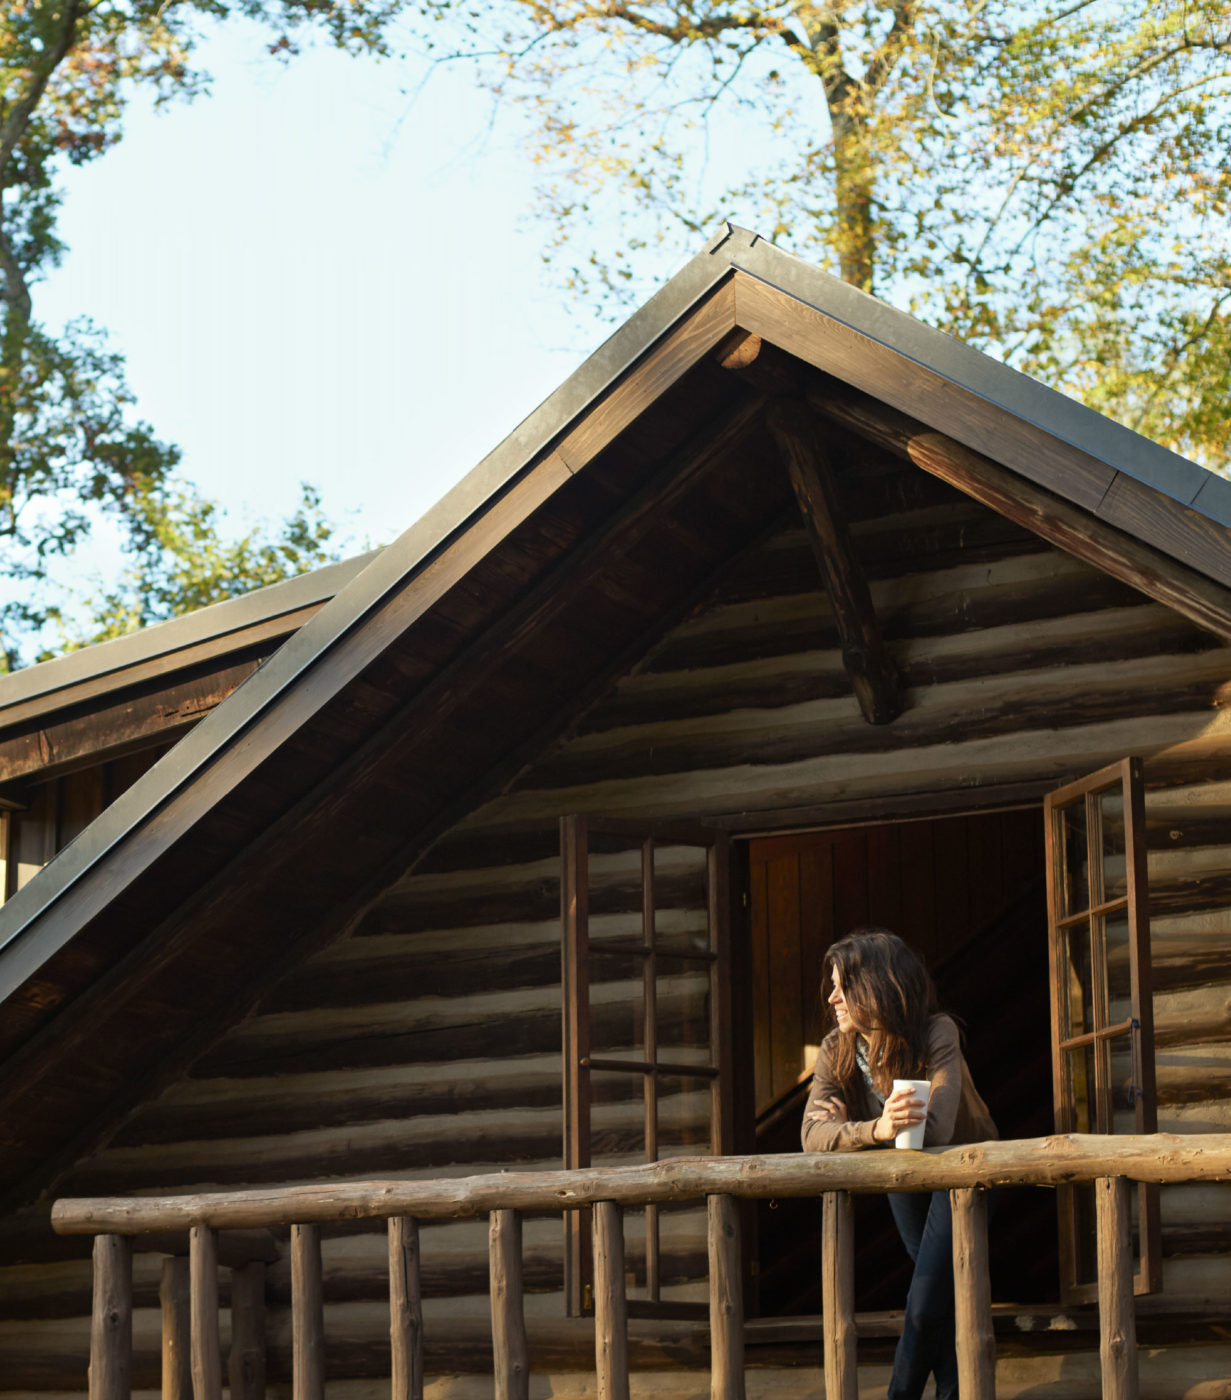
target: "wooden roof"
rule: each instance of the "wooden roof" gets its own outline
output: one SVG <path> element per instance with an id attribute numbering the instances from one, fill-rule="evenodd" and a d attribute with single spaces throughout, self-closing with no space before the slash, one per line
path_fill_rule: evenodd
<path id="1" fill-rule="evenodd" d="M 296 959 L 358 918 L 368 903 L 460 817 L 500 790 L 701 598 L 716 575 L 795 510 L 769 400 L 788 394 L 792 416 L 847 456 L 847 488 L 858 490 L 858 461 L 885 452 L 908 460 L 1227 637 L 1231 635 L 1230 484 L 733 227 L 723 231 L 457 487 L 290 636 L 277 652 L 0 910 L 0 1188 L 12 1201 L 47 1187 L 58 1169 L 99 1142 L 128 1106 L 178 1075 Z"/>
<path id="2" fill-rule="evenodd" d="M 43 778 L 152 742 L 162 742 L 194 724 L 376 557 L 374 551 L 185 615 L 0 677 L 0 805 L 6 805 L 6 786 L 22 779 Z"/>

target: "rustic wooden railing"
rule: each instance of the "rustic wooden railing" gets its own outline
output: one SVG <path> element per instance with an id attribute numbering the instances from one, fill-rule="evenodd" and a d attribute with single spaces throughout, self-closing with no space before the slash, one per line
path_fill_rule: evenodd
<path id="1" fill-rule="evenodd" d="M 628 1339 L 621 1208 L 707 1198 L 712 1400 L 744 1400 L 742 1281 L 737 1198 L 823 1196 L 824 1369 L 827 1400 L 855 1400 L 857 1389 L 850 1193 L 947 1190 L 951 1193 L 960 1390 L 964 1400 L 983 1400 L 994 1395 L 995 1350 L 989 1289 L 985 1193 L 992 1186 L 1093 1182 L 1096 1189 L 1102 1377 L 1104 1400 L 1136 1400 L 1138 1392 L 1130 1230 L 1131 1182 L 1231 1181 L 1231 1134 L 1108 1137 L 1078 1135 L 980 1144 L 931 1151 L 674 1159 L 646 1166 L 533 1173 L 505 1173 L 450 1180 L 353 1182 L 188 1196 L 59 1200 L 52 1210 L 53 1225 L 62 1234 L 95 1234 L 89 1400 L 129 1400 L 132 1340 L 132 1237 L 172 1230 L 190 1230 L 188 1321 L 192 1400 L 221 1400 L 217 1267 L 219 1230 L 291 1228 L 293 1400 L 324 1400 L 324 1361 L 320 1224 L 357 1219 L 387 1219 L 389 1240 L 392 1400 L 422 1400 L 424 1354 L 419 1279 L 418 1222 L 489 1215 L 495 1400 L 528 1400 L 528 1349 L 522 1297 L 521 1216 L 593 1206 L 596 1365 L 600 1400 L 629 1400 Z M 232 1332 L 251 1344 L 243 1294 L 237 1323 L 234 1292 Z M 169 1351 L 164 1305 L 164 1365 Z"/>

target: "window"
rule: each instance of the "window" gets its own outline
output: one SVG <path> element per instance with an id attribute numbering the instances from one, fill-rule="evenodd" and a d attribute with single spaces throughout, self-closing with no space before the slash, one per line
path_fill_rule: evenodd
<path id="1" fill-rule="evenodd" d="M 729 1151 L 731 1138 L 731 1019 L 729 961 L 729 844 L 725 835 L 707 829 L 568 816 L 561 820 L 562 872 L 565 1168 Z M 649 1206 L 643 1213 L 625 1212 L 625 1228 L 644 1235 L 626 1239 L 626 1260 L 634 1276 L 629 1311 L 643 1315 L 687 1315 L 692 1305 L 672 1300 L 673 1283 L 687 1279 L 695 1252 L 687 1222 L 673 1212 L 670 1248 L 664 1244 L 663 1207 Z M 580 1211 L 566 1215 L 565 1292 L 570 1315 L 590 1310 L 590 1212 Z"/>
<path id="2" fill-rule="evenodd" d="M 1052 1056 L 1056 1130 L 1060 1133 L 1153 1133 L 1157 1128 L 1154 1070 L 1144 808 L 1140 759 L 1126 759 L 1048 795 L 1045 806 L 1050 974 L 1052 993 Z M 1097 1296 L 1093 1189 L 1066 1185 L 1059 1191 L 1061 1283 L 1065 1301 L 1084 1301 Z M 1136 1293 L 1154 1292 L 1162 1286 L 1157 1188 L 1141 1186 L 1138 1195 Z"/>

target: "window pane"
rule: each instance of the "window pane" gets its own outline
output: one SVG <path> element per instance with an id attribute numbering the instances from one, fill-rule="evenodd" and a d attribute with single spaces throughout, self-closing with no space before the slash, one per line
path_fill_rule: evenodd
<path id="1" fill-rule="evenodd" d="M 708 853 L 706 848 L 694 846 L 662 846 L 655 850 L 655 942 L 659 949 L 676 952 L 708 952 L 710 948 L 708 905 Z"/>
<path id="2" fill-rule="evenodd" d="M 711 1150 L 712 1126 L 712 1089 L 710 1080 L 688 1076 L 664 1076 L 656 1076 L 658 1092 L 658 1116 L 659 1158 L 708 1154 Z"/>
<path id="3" fill-rule="evenodd" d="M 604 950 L 601 944 L 591 943 L 590 955 L 591 1056 L 644 1059 L 644 974 L 645 958 L 635 953 Z"/>
<path id="4" fill-rule="evenodd" d="M 1095 799 L 1099 816 L 1102 875 L 1102 901 L 1126 897 L 1127 892 L 1126 834 L 1123 789 L 1118 783 L 1115 787 L 1098 794 Z"/>
<path id="5" fill-rule="evenodd" d="M 593 1071 L 590 1076 L 592 1098 L 591 1109 L 591 1164 L 595 1166 L 625 1165 L 646 1160 L 644 1089 L 645 1075 Z"/>
<path id="6" fill-rule="evenodd" d="M 1081 1133 L 1097 1133 L 1104 1130 L 1099 1126 L 1100 1116 L 1097 1108 L 1096 1091 L 1096 1055 L 1100 1047 L 1092 1044 L 1064 1053 L 1064 1066 L 1069 1114 L 1067 1131 Z"/>
<path id="7" fill-rule="evenodd" d="M 1088 908 L 1088 848 L 1084 797 L 1062 810 L 1059 815 L 1061 840 L 1063 879 L 1060 901 L 1062 918 Z"/>
<path id="8" fill-rule="evenodd" d="M 1062 1028 L 1062 1040 L 1094 1030 L 1094 992 L 1089 925 L 1083 922 L 1059 932 L 1059 971 L 1061 1000 L 1066 1012 L 1066 1023 Z"/>
<path id="9" fill-rule="evenodd" d="M 1138 1089 L 1135 1079 L 1136 1067 L 1131 1033 L 1111 1038 L 1108 1043 L 1110 1076 L 1111 1116 L 1111 1131 L 1118 1133 L 1133 1133 L 1137 1131 L 1136 1116 Z"/>
<path id="10" fill-rule="evenodd" d="M 1108 991 L 1107 1025 L 1115 1024 L 1129 1019 L 1132 1015 L 1131 992 L 1131 952 L 1127 914 L 1117 914 L 1103 920 Z"/>
<path id="11" fill-rule="evenodd" d="M 625 943 L 641 943 L 643 938 L 642 919 L 641 845 L 624 836 L 615 837 L 604 833 L 591 833 L 588 863 L 589 887 L 589 937 L 591 942 L 618 941 Z"/>
<path id="12" fill-rule="evenodd" d="M 660 954 L 656 957 L 657 977 L 658 1061 L 672 1064 L 712 1064 L 710 1041 L 710 1006 L 711 964 Z"/>

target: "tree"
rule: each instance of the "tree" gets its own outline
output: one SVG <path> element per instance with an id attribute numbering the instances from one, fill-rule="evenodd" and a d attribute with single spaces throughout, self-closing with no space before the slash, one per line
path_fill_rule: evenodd
<path id="1" fill-rule="evenodd" d="M 441 0 L 433 14 L 453 31 L 436 44 L 479 61 L 492 88 L 531 113 L 543 179 L 539 195 L 568 284 L 619 296 L 655 243 L 693 237 L 731 213 L 803 255 L 1209 466 L 1226 467 L 1231 436 L 1231 161 L 1231 7 L 1223 0 L 833 0 L 827 4 L 749 0 L 513 0 L 465 14 Z"/>
<path id="2" fill-rule="evenodd" d="M 103 514 L 122 523 L 140 576 L 154 577 L 153 554 L 173 519 L 184 519 L 190 497 L 171 477 L 180 455 L 135 416 L 121 357 L 109 349 L 100 330 L 80 321 L 57 335 L 34 317 L 32 289 L 65 251 L 56 234 L 57 171 L 65 161 L 78 165 L 95 158 L 121 138 L 125 101 L 137 84 L 152 88 L 160 103 L 199 94 L 206 80 L 190 63 L 200 24 L 240 15 L 266 24 L 271 53 L 292 56 L 302 35 L 318 33 L 346 51 L 384 51 L 386 33 L 404 0 L 39 0 L 10 0 L 0 26 L 0 573 L 15 588 L 0 605 L 0 666 L 17 664 L 26 641 L 55 611 L 47 588 L 51 563 L 70 554 Z M 214 507 L 196 502 L 194 528 L 179 537 L 180 549 L 191 541 L 217 564 L 221 542 L 199 527 L 214 525 Z M 156 603 L 164 616 L 199 597 L 190 590 L 179 596 L 161 586 L 145 592 L 139 615 L 148 620 Z M 302 547 L 276 555 L 285 570 L 309 566 L 318 553 L 302 539 Z M 282 531 L 286 540 L 298 540 L 302 511 Z M 264 562 L 247 585 L 270 580 Z M 164 581 L 180 577 L 170 564 Z"/>
<path id="3" fill-rule="evenodd" d="M 235 540 L 222 537 L 216 521 L 222 507 L 180 482 L 154 486 L 144 481 L 134 490 L 130 508 L 130 563 L 119 579 L 102 584 L 96 593 L 69 610 L 53 605 L 48 611 L 61 639 L 56 651 L 72 650 L 126 634 L 154 622 L 223 601 L 327 563 L 334 558 L 330 543 L 337 527 L 323 514 L 316 490 L 304 483 L 299 508 L 291 517 L 275 526 L 252 524 Z"/>

